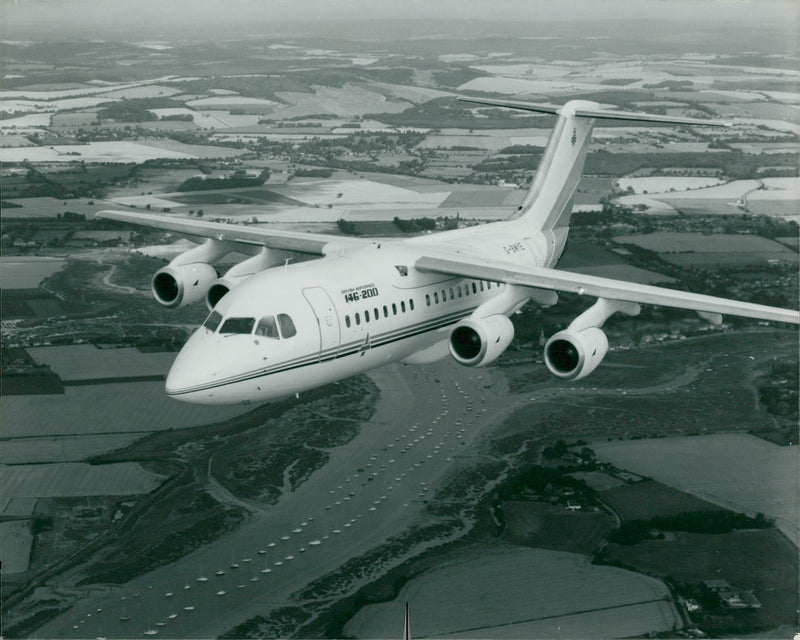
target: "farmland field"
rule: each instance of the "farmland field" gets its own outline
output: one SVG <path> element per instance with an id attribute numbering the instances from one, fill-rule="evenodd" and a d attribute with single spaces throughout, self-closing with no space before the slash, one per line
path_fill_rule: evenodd
<path id="1" fill-rule="evenodd" d="M 797 548 L 775 529 L 741 530 L 725 534 L 706 535 L 680 532 L 674 532 L 674 539 L 645 541 L 632 545 L 609 544 L 609 556 L 650 575 L 663 576 L 671 575 L 680 582 L 698 583 L 709 578 L 723 579 L 740 588 L 752 590 L 764 607 L 758 613 L 768 628 L 787 623 L 797 629 Z"/>
<path id="2" fill-rule="evenodd" d="M 629 484 L 598 492 L 599 497 L 613 509 L 623 521 L 638 520 L 648 520 L 657 516 L 670 516 L 691 511 L 699 511 L 722 510 L 718 506 L 700 499 L 688 493 L 676 490 L 657 482 L 647 480 Z"/>
<path id="3" fill-rule="evenodd" d="M 0 523 L 0 539 L 2 543 L 0 547 L 0 561 L 5 575 L 23 572 L 28 569 L 30 551 L 33 539 L 28 521 L 11 521 Z"/>
<path id="4" fill-rule="evenodd" d="M 720 251 L 705 253 L 679 253 L 663 254 L 661 257 L 671 263 L 682 266 L 723 265 L 765 264 L 769 260 L 779 260 L 783 262 L 797 263 L 798 259 L 797 254 L 789 252 L 783 253 L 765 253 L 753 252 L 745 253 Z"/>
<path id="5" fill-rule="evenodd" d="M 166 375 L 176 354 L 171 352 L 144 353 L 134 348 L 100 349 L 90 344 L 29 348 L 27 351 L 38 364 L 46 364 L 65 381 L 86 380 L 97 380 L 107 378 L 136 377 L 141 376 Z"/>
<path id="6" fill-rule="evenodd" d="M 343 116 L 356 116 L 371 113 L 397 113 L 404 110 L 410 106 L 408 102 L 387 100 L 385 96 L 356 85 L 347 85 L 341 88 L 325 87 L 320 86 L 314 87 L 314 93 L 285 92 L 276 92 L 277 97 L 294 106 L 284 106 L 277 109 L 272 117 L 278 119 L 325 113 Z"/>
<path id="7" fill-rule="evenodd" d="M 641 194 L 645 192 L 649 194 L 668 192 L 671 190 L 680 191 L 694 190 L 721 184 L 724 182 L 718 178 L 708 177 L 667 177 L 653 176 L 655 177 L 623 178 L 618 180 L 618 187 L 622 190 L 627 190 L 630 186 L 636 194 Z"/>
<path id="8" fill-rule="evenodd" d="M 57 462 L 77 462 L 118 449 L 125 447 L 142 437 L 142 433 L 124 434 L 63 436 L 52 436 L 45 438 L 29 437 L 20 437 L 4 441 L 0 450 L 0 463 L 11 464 Z"/>
<path id="9" fill-rule="evenodd" d="M 63 395 L 9 396 L 3 398 L 3 437 L 8 438 L 26 437 L 34 434 L 45 436 L 77 434 L 139 433 L 184 428 L 218 422 L 246 412 L 248 408 L 239 406 L 211 407 L 181 403 L 165 396 L 163 382 L 139 382 L 67 387 Z"/>
<path id="10" fill-rule="evenodd" d="M 621 236 L 615 236 L 614 241 L 621 244 L 634 244 L 643 248 L 661 253 L 709 253 L 722 252 L 774 254 L 793 253 L 785 247 L 769 239 L 750 234 L 717 234 L 709 235 L 675 232 L 657 232 L 648 234 Z"/>
<path id="11" fill-rule="evenodd" d="M 754 515 L 759 512 L 775 519 L 777 527 L 792 541 L 798 543 L 797 504 L 799 470 L 798 459 L 798 446 L 780 447 L 751 435 L 740 433 L 725 433 L 706 436 L 603 442 L 592 445 L 599 460 L 608 461 L 620 468 L 651 477 L 666 485 L 674 487 L 729 509 Z"/>
<path id="12" fill-rule="evenodd" d="M 56 145 L 49 147 L 0 148 L 0 159 L 5 162 L 67 162 L 71 161 L 100 162 L 137 163 L 160 158 L 185 159 L 190 158 L 222 158 L 242 154 L 241 150 L 212 146 L 190 145 L 172 141 L 152 141 L 143 142 L 124 141 L 102 142 L 91 142 L 86 144 L 66 145 Z"/>
<path id="13" fill-rule="evenodd" d="M 122 462 L 102 465 L 92 465 L 85 463 L 64 463 L 8 466 L 0 465 L 0 482 L 3 486 L 3 503 L 15 498 L 68 497 L 103 495 L 133 495 L 150 492 L 163 481 L 164 477 L 146 470 L 137 463 L 131 462 Z"/>
<path id="14" fill-rule="evenodd" d="M 406 584 L 394 601 L 365 607 L 345 626 L 347 636 L 370 638 L 386 638 L 386 630 L 395 627 L 404 601 L 408 601 L 412 614 L 412 634 L 417 637 L 445 637 L 456 634 L 460 637 L 487 638 L 621 637 L 642 635 L 654 631 L 669 631 L 683 626 L 665 585 L 655 579 L 616 568 L 592 566 L 584 556 L 569 553 L 516 547 L 505 545 L 493 550 L 485 549 L 480 555 L 456 561 L 426 573 Z"/>
<path id="15" fill-rule="evenodd" d="M 17 289 L 30 289 L 37 288 L 41 281 L 60 270 L 66 263 L 65 259 L 42 257 L 0 257 L 0 289 L 4 290 Z"/>

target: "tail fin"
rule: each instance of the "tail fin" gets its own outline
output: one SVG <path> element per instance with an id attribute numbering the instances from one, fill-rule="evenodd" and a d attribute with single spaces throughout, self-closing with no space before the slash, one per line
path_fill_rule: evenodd
<path id="1" fill-rule="evenodd" d="M 600 105 L 594 102 L 573 100 L 560 107 L 522 102 L 461 97 L 462 101 L 536 112 L 556 114 L 558 119 L 548 141 L 528 194 L 512 218 L 524 220 L 534 228 L 542 230 L 551 230 L 561 227 L 568 227 L 575 195 L 581 177 L 595 119 L 623 120 L 716 126 L 731 126 L 724 122 L 599 109 Z"/>

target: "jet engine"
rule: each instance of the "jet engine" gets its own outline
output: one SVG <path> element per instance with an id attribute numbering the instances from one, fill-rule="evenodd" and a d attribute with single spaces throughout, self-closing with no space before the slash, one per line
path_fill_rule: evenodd
<path id="1" fill-rule="evenodd" d="M 156 272 L 151 281 L 151 289 L 155 299 L 161 305 L 171 309 L 178 308 L 202 300 L 212 283 L 218 276 L 217 271 L 210 264 L 234 250 L 234 245 L 214 239 L 208 239 L 202 244 L 198 245 L 174 258 L 169 265 Z"/>
<path id="2" fill-rule="evenodd" d="M 449 341 L 449 349 L 453 358 L 462 365 L 474 367 L 491 364 L 506 349 L 513 339 L 514 335 L 514 329 L 510 319 L 501 313 L 483 318 L 461 320 L 450 332 Z"/>
<path id="3" fill-rule="evenodd" d="M 576 331 L 569 329 L 554 334 L 547 342 L 544 349 L 544 357 L 546 366 L 555 376 L 567 380 L 575 380 L 583 378 L 592 372 L 600 363 L 608 351 L 608 341 L 604 332 L 596 327 L 590 327 L 580 331 Z"/>
<path id="4" fill-rule="evenodd" d="M 151 283 L 151 288 L 156 301 L 163 306 L 171 309 L 178 308 L 202 299 L 217 276 L 216 270 L 209 264 L 199 262 L 186 264 L 171 264 L 161 269 L 154 274 Z"/>

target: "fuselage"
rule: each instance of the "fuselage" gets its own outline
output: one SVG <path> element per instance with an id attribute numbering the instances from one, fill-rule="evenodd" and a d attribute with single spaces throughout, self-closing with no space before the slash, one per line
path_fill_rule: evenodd
<path id="1" fill-rule="evenodd" d="M 413 265 L 428 243 L 451 252 L 480 250 L 482 254 L 524 264 L 548 265 L 556 261 L 563 248 L 563 240 L 536 232 L 527 233 L 519 222 L 504 222 L 404 240 L 388 239 L 359 250 L 266 270 L 249 278 L 226 295 L 181 350 L 169 374 L 166 386 L 168 395 L 190 402 L 214 404 L 267 401 L 306 390 L 392 362 L 429 362 L 448 355 L 447 338 L 450 327 L 502 292 L 505 284 L 418 272 Z"/>

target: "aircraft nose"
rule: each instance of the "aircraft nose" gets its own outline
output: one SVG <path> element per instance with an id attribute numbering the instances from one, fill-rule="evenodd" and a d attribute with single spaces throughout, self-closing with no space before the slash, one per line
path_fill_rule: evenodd
<path id="1" fill-rule="evenodd" d="M 206 337 L 201 334 L 205 329 L 201 329 L 193 334 L 178 354 L 167 376 L 165 387 L 166 393 L 178 399 L 191 402 L 199 402 L 199 392 L 214 380 L 219 363 L 217 359 L 207 343 Z"/>

